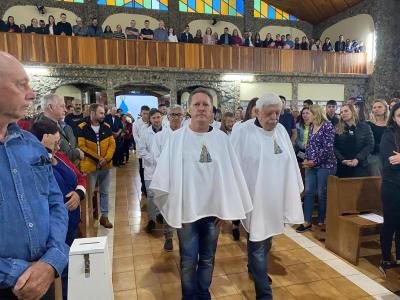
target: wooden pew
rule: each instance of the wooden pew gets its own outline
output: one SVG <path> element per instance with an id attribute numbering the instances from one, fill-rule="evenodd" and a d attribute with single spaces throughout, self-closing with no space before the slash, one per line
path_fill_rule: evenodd
<path id="1" fill-rule="evenodd" d="M 80 238 L 92 237 L 97 236 L 97 221 L 94 217 L 95 209 L 99 209 L 99 205 L 93 205 L 93 191 L 90 190 L 90 186 L 88 177 L 86 175 L 87 187 L 86 196 L 84 200 L 81 201 L 81 222 L 79 226 Z M 98 211 L 97 214 L 98 216 Z"/>
<path id="2" fill-rule="evenodd" d="M 331 175 L 328 179 L 327 208 L 326 229 L 326 238 L 325 242 L 326 248 L 346 259 L 354 265 L 358 264 L 360 252 L 360 245 L 362 242 L 376 239 L 377 235 L 380 231 L 381 225 L 358 216 L 360 213 L 375 212 L 381 210 L 380 190 L 381 182 L 381 177 L 343 178 L 339 178 Z"/>

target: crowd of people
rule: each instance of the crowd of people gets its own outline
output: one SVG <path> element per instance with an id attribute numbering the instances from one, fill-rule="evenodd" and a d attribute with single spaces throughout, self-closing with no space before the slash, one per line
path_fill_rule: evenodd
<path id="1" fill-rule="evenodd" d="M 85 25 L 79 16 L 76 20 L 76 24 L 72 26 L 67 20 L 67 15 L 63 12 L 60 16 L 60 21 L 56 23 L 54 16 L 50 15 L 47 22 L 33 18 L 30 25 L 16 25 L 13 16 L 9 16 L 6 23 L 0 19 L 0 31 L 72 36 L 86 36 L 112 39 L 145 40 L 150 40 L 170 42 L 192 43 L 212 45 L 225 45 L 281 49 L 308 50 L 347 53 L 354 53 L 365 52 L 364 42 L 353 39 L 344 39 L 343 35 L 339 36 L 337 41 L 333 44 L 328 36 L 323 41 L 318 38 L 309 38 L 306 36 L 298 37 L 294 37 L 290 34 L 276 34 L 274 38 L 271 33 L 267 33 L 265 37 L 261 37 L 259 32 L 246 31 L 242 38 L 236 28 L 230 34 L 228 26 L 224 28 L 224 32 L 219 34 L 212 31 L 211 27 L 205 28 L 204 32 L 199 28 L 194 35 L 190 32 L 190 26 L 186 25 L 184 31 L 177 35 L 173 27 L 166 27 L 164 21 L 160 20 L 157 29 L 151 30 L 149 20 L 144 20 L 144 27 L 139 30 L 136 26 L 136 20 L 131 20 L 129 25 L 124 29 L 119 23 L 113 31 L 110 25 L 105 25 L 104 29 L 98 22 L 96 17 L 92 18 L 90 24 Z"/>
<path id="2" fill-rule="evenodd" d="M 180 273 L 183 299 L 211 299 L 210 288 L 220 227 L 225 221 L 232 221 L 232 238 L 239 240 L 241 223 L 247 233 L 248 270 L 254 281 L 257 299 L 272 299 L 271 280 L 268 276 L 268 257 L 273 237 L 283 232 L 285 224 L 298 224 L 297 231 L 301 233 L 311 229 L 315 195 L 318 199 L 318 225 L 325 223 L 327 181 L 329 175 L 348 177 L 376 175 L 383 177 L 381 192 L 384 220 L 381 236 L 382 260 L 380 267 L 383 272 L 400 264 L 400 250 L 396 242 L 396 260 L 392 259 L 392 239 L 400 237 L 400 208 L 398 203 L 400 171 L 400 106 L 398 99 L 373 101 L 369 118 L 365 116 L 365 103 L 352 97 L 338 109 L 336 101 L 328 101 L 325 108 L 306 99 L 299 115 L 286 107 L 286 99 L 273 93 L 267 93 L 251 100 L 245 111 L 240 106 L 234 111 L 222 111 L 212 106 L 212 96 L 207 88 L 198 88 L 190 93 L 187 114 L 178 104 L 168 108 L 161 103 L 156 109 L 144 105 L 137 120 L 115 108 L 106 109 L 103 104 L 94 104 L 82 109 L 81 100 L 74 100 L 68 110 L 62 97 L 52 93 L 43 97 L 40 112 L 29 125 L 29 133 L 17 125 L 36 96 L 29 84 L 29 79 L 21 63 L 11 55 L 0 52 L 0 169 L 0 218 L 0 299 L 54 299 L 54 277 L 62 277 L 63 299 L 67 297 L 69 247 L 77 236 L 80 219 L 80 201 L 85 198 L 87 185 L 93 191 L 97 180 L 100 194 L 100 224 L 106 228 L 114 227 L 108 218 L 110 171 L 113 165 L 121 166 L 129 160 L 129 149 L 134 145 L 139 159 L 143 202 L 146 198 L 148 222 L 144 229 L 151 235 L 158 223 L 162 224 L 165 237 L 164 250 L 173 251 L 172 235 L 176 228 L 180 250 Z M 303 208 L 300 196 L 304 189 Z"/>

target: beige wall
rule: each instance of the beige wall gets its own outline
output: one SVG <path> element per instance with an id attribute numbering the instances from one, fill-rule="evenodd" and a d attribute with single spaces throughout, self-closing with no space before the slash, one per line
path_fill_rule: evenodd
<path id="1" fill-rule="evenodd" d="M 64 9 L 59 8 L 47 7 L 45 8 L 46 12 L 44 15 L 40 14 L 35 6 L 24 6 L 14 6 L 10 8 L 5 12 L 3 19 L 6 23 L 8 16 L 14 16 L 16 25 L 24 24 L 28 27 L 31 23 L 31 19 L 36 18 L 39 20 L 43 19 L 47 24 L 49 15 L 53 15 L 56 20 L 56 22 L 60 21 L 60 14 L 64 12 L 67 16 L 67 21 L 73 25 L 77 23 L 75 21 L 77 17 L 74 13 Z"/>
<path id="2" fill-rule="evenodd" d="M 106 19 L 102 25 L 103 29 L 104 29 L 106 25 L 110 25 L 113 31 L 117 30 L 116 29 L 116 25 L 120 24 L 122 27 L 124 31 L 126 29 L 125 28 L 129 26 L 131 20 L 135 20 L 136 22 L 136 28 L 140 31 L 141 28 L 144 28 L 144 23 L 145 19 L 150 21 L 150 26 L 148 26 L 152 29 L 156 29 L 159 25 L 159 21 L 156 19 L 149 16 L 137 14 L 131 14 L 121 13 L 119 14 L 115 14 L 111 15 Z"/>
<path id="3" fill-rule="evenodd" d="M 302 36 L 306 36 L 306 34 L 302 31 L 298 29 L 293 27 L 283 26 L 264 26 L 260 31 L 260 35 L 262 40 L 264 40 L 268 32 L 272 34 L 272 38 L 275 39 L 276 34 L 281 34 L 279 35 L 286 34 L 291 34 L 293 39 L 293 41 L 295 37 L 299 37 L 301 39 Z"/>
<path id="4" fill-rule="evenodd" d="M 338 84 L 298 84 L 298 100 L 303 101 L 307 99 L 316 100 L 331 100 L 331 99 L 339 101 L 344 101 L 344 85 Z"/>
<path id="5" fill-rule="evenodd" d="M 60 86 L 60 87 L 56 89 L 55 93 L 62 97 L 73 97 L 78 99 L 82 99 L 81 90 L 72 85 L 63 85 L 65 86 Z"/>
<path id="6" fill-rule="evenodd" d="M 338 39 L 339 35 L 343 34 L 345 39 L 349 38 L 351 40 L 355 39 L 358 41 L 363 41 L 367 51 L 368 55 L 369 61 L 372 61 L 375 55 L 375 29 L 373 19 L 370 15 L 365 14 L 361 14 L 356 16 L 345 19 L 339 22 L 328 28 L 322 33 L 321 37 L 323 40 L 328 36 L 334 44 Z"/>
<path id="7" fill-rule="evenodd" d="M 229 28 L 229 33 L 232 34 L 233 30 L 236 29 L 238 30 L 240 36 L 244 36 L 243 35 L 237 26 L 229 22 L 221 21 L 219 21 L 216 25 L 212 26 L 212 20 L 195 20 L 189 23 L 190 28 L 190 32 L 194 35 L 195 35 L 197 30 L 200 29 L 203 35 L 205 32 L 207 27 L 210 27 L 212 30 L 212 32 L 217 32 L 219 37 L 224 32 L 224 28 L 227 27 Z"/>
<path id="8" fill-rule="evenodd" d="M 292 83 L 240 83 L 240 100 L 242 101 L 251 99 L 255 97 L 259 97 L 265 93 L 269 92 L 273 92 L 279 95 L 282 95 L 288 99 L 288 100 L 292 98 Z"/>

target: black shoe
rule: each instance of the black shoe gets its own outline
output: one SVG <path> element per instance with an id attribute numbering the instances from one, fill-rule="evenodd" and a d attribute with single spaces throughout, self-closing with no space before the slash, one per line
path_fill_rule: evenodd
<path id="1" fill-rule="evenodd" d="M 233 228 L 232 231 L 233 238 L 235 241 L 239 241 L 240 239 L 240 232 L 239 227 L 235 227 L 237 228 Z"/>
<path id="2" fill-rule="evenodd" d="M 166 239 L 164 245 L 164 250 L 168 252 L 174 251 L 173 250 L 173 240 L 171 239 Z"/>
<path id="3" fill-rule="evenodd" d="M 296 228 L 296 232 L 301 233 L 303 233 L 312 229 L 312 225 L 311 224 L 307 226 L 305 226 L 302 224 Z"/>
<path id="4" fill-rule="evenodd" d="M 162 215 L 160 214 L 159 213 L 156 217 L 156 220 L 158 224 L 164 224 L 164 219 Z"/>
<path id="5" fill-rule="evenodd" d="M 152 220 L 151 219 L 145 227 L 145 231 L 148 233 L 151 233 L 155 228 L 155 222 Z"/>
<path id="6" fill-rule="evenodd" d="M 379 269 L 384 276 L 386 277 L 386 271 L 389 269 L 393 268 L 397 266 L 397 264 L 390 261 L 381 261 L 379 267 Z"/>

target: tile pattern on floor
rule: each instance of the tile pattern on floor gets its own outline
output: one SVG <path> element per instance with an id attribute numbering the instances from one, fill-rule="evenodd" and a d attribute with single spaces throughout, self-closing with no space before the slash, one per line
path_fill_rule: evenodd
<path id="1" fill-rule="evenodd" d="M 113 249 L 112 263 L 113 267 L 113 281 L 115 300 L 140 300 L 161 299 L 170 300 L 181 299 L 179 268 L 179 254 L 177 237 L 174 232 L 174 252 L 163 252 L 163 238 L 161 226 L 157 225 L 155 233 L 150 235 L 144 232 L 144 227 L 147 222 L 146 212 L 141 209 L 140 196 L 140 181 L 136 161 L 116 170 L 115 197 L 115 210 L 114 229 L 108 232 Z M 363 275 L 346 263 L 321 247 L 318 243 L 298 234 L 288 227 L 285 234 L 274 237 L 269 260 L 269 273 L 273 281 L 272 287 L 275 299 L 393 299 L 391 294 L 384 294 L 385 290 L 374 281 Z M 242 230 L 240 241 L 236 242 L 232 240 L 230 223 L 223 226 L 219 239 L 211 289 L 212 299 L 255 299 L 254 284 L 247 272 L 246 237 Z M 370 290 L 365 291 L 360 281 L 371 280 Z"/>

